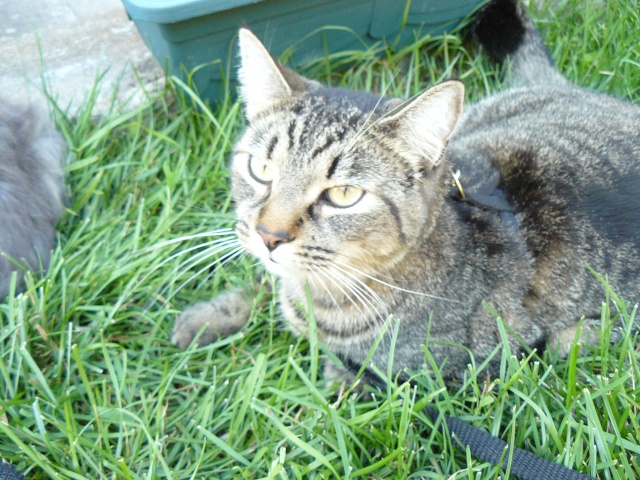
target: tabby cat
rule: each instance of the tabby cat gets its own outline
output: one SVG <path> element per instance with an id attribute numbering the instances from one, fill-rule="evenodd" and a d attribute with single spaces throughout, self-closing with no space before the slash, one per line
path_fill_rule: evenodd
<path id="1" fill-rule="evenodd" d="M 390 359 L 391 333 L 397 327 L 393 371 L 418 370 L 424 363 L 426 347 L 448 379 L 462 376 L 473 356 L 477 365 L 488 357 L 500 341 L 494 309 L 506 325 L 513 353 L 547 344 L 566 353 L 582 315 L 584 340 L 595 337 L 604 289 L 586 265 L 608 276 L 611 286 L 638 301 L 640 280 L 640 109 L 632 104 L 574 86 L 560 75 L 523 6 L 511 0 L 495 0 L 482 9 L 475 20 L 475 37 L 492 56 L 512 58 L 511 88 L 463 109 L 463 83 L 449 80 L 409 100 L 379 98 L 372 94 L 325 87 L 280 65 L 249 30 L 240 30 L 240 85 L 248 127 L 232 153 L 232 182 L 237 211 L 236 231 L 240 244 L 278 278 L 278 297 L 284 319 L 295 334 L 307 334 L 309 325 L 297 305 L 306 305 L 306 285 L 311 291 L 319 338 L 351 369 L 360 368 L 382 328 L 388 328 L 371 359 L 384 372 Z M 210 301 L 187 309 L 175 324 L 172 342 L 184 348 L 203 330 L 197 341 L 202 345 L 241 329 L 249 315 L 251 303 L 240 290 L 231 290 Z M 459 186 L 452 191 L 452 171 Z"/>
<path id="2" fill-rule="evenodd" d="M 55 227 L 62 213 L 66 199 L 66 189 L 63 178 L 63 163 L 67 149 L 66 143 L 50 121 L 45 111 L 32 105 L 24 105 L 0 98 L 0 300 L 6 296 L 10 289 L 11 279 L 14 272 L 18 275 L 18 290 L 24 287 L 22 279 L 26 269 L 38 270 L 47 268 L 55 239 Z"/>

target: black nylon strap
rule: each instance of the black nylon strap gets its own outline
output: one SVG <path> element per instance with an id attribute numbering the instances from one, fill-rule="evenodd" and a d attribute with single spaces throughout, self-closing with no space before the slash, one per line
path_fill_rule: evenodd
<path id="1" fill-rule="evenodd" d="M 464 450 L 468 447 L 471 454 L 477 458 L 495 465 L 501 465 L 502 471 L 507 469 L 509 452 L 504 451 L 511 447 L 508 443 L 486 432 L 459 419 L 447 415 L 428 406 L 423 410 L 435 424 L 440 415 L 443 415 L 448 430 L 454 444 L 459 449 Z M 594 478 L 545 459 L 525 450 L 514 446 L 512 461 L 510 467 L 510 473 L 524 480 L 594 480 Z M 383 390 L 388 386 L 372 369 L 365 368 L 362 373 L 362 379 L 367 383 Z M 345 368 L 356 375 L 360 372 L 361 365 L 342 355 L 338 355 Z"/>
<path id="2" fill-rule="evenodd" d="M 502 469 L 506 471 L 509 452 L 504 450 L 511 448 L 508 443 L 490 434 L 459 419 L 444 415 L 444 419 L 454 444 L 463 451 L 468 447 L 472 455 L 480 460 L 489 462 L 493 465 L 499 465 L 502 460 Z M 524 480 L 595 480 L 591 477 L 580 473 L 558 464 L 545 459 L 525 450 L 515 447 L 513 451 L 513 457 L 510 468 L 510 473 Z M 432 408 L 428 407 L 423 410 L 431 419 L 435 423 L 442 413 Z"/>
<path id="3" fill-rule="evenodd" d="M 7 463 L 4 463 L 3 459 L 0 458 L 0 480 L 26 480 L 25 476 L 20 472 L 16 470 L 13 466 Z"/>

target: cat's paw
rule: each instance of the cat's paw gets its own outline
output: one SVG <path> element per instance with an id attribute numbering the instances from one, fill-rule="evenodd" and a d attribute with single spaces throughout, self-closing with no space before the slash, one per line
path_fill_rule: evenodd
<path id="1" fill-rule="evenodd" d="M 208 302 L 198 303 L 188 308 L 179 316 L 174 325 L 171 342 L 182 349 L 186 349 L 193 341 L 200 331 L 204 330 L 197 340 L 199 346 L 207 345 L 218 339 L 231 335 L 241 330 L 248 321 L 251 313 L 250 302 L 242 289 L 227 291 Z"/>
<path id="2" fill-rule="evenodd" d="M 585 319 L 583 323 L 567 327 L 550 334 L 548 340 L 548 348 L 555 353 L 561 358 L 567 358 L 576 340 L 579 344 L 592 346 L 593 347 L 597 345 L 600 337 L 598 333 L 600 328 L 596 328 L 597 320 Z"/>
<path id="3" fill-rule="evenodd" d="M 341 399 L 345 390 L 353 392 L 360 395 L 362 399 L 369 399 L 370 395 L 364 389 L 364 385 L 361 381 L 361 379 L 357 379 L 353 372 L 341 365 L 338 365 L 329 359 L 325 359 L 323 366 L 323 376 L 327 386 L 339 385 L 340 389 L 339 397 Z"/>
<path id="4" fill-rule="evenodd" d="M 344 383 L 350 385 L 354 383 L 356 379 L 354 374 L 342 365 L 338 365 L 329 359 L 325 359 L 323 363 L 323 376 L 328 385 Z"/>

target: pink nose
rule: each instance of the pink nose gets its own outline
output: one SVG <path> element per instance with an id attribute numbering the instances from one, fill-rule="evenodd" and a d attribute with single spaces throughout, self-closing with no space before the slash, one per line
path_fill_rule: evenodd
<path id="1" fill-rule="evenodd" d="M 262 223 L 256 229 L 259 234 L 262 238 L 265 244 L 269 251 L 272 251 L 280 245 L 292 241 L 294 238 L 291 237 L 287 231 L 281 230 L 274 232 L 269 231 Z"/>

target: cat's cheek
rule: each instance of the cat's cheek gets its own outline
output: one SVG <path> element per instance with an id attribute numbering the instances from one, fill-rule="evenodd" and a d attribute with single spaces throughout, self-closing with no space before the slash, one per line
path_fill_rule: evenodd
<path id="1" fill-rule="evenodd" d="M 264 263 L 265 263 L 268 258 L 269 252 L 264 243 L 258 234 L 252 231 L 249 235 L 245 242 L 246 243 L 245 248 L 253 255 Z"/>

